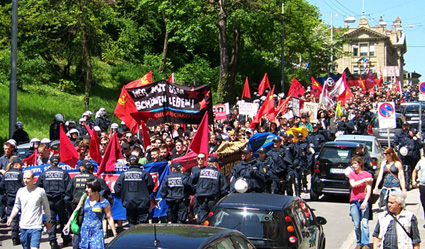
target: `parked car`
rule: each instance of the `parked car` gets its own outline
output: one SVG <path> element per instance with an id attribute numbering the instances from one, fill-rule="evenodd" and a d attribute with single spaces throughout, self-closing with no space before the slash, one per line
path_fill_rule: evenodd
<path id="1" fill-rule="evenodd" d="M 336 138 L 335 141 L 349 141 L 364 144 L 369 152 L 369 156 L 371 157 L 373 165 L 373 169 L 377 172 L 374 173 L 378 174 L 378 170 L 376 170 L 380 167 L 382 160 L 384 160 L 383 154 L 383 150 L 378 140 L 375 136 L 361 135 L 341 135 Z"/>
<path id="2" fill-rule="evenodd" d="M 250 241 L 258 248 L 317 248 L 324 249 L 326 245 L 326 239 L 322 225 L 326 224 L 326 219 L 322 217 L 316 217 L 305 201 L 298 197 L 261 193 L 239 193 L 235 194 L 230 194 L 223 198 L 215 205 L 210 213 L 208 218 L 204 225 L 220 227 L 238 230 L 247 236 Z"/>
<path id="3" fill-rule="evenodd" d="M 379 121 L 377 115 L 375 115 L 371 120 L 370 124 L 369 124 L 367 129 L 367 133 L 376 137 L 381 145 L 381 146 L 386 147 L 391 146 L 389 145 L 388 144 L 388 134 L 387 129 L 379 129 Z M 394 129 L 389 129 L 389 133 L 390 141 L 392 141 L 396 133 L 397 133 L 402 130 L 401 129 L 402 125 L 406 120 L 404 114 L 396 112 L 396 128 Z"/>
<path id="4" fill-rule="evenodd" d="M 27 154 L 30 148 L 30 143 L 25 143 L 17 146 L 17 151 L 22 159 L 24 159 L 26 154 Z M 51 143 L 51 149 L 59 151 L 60 140 L 53 140 Z"/>
<path id="5" fill-rule="evenodd" d="M 248 249 L 256 248 L 243 234 L 235 230 L 231 230 L 215 227 L 209 227 L 194 225 L 172 224 L 139 224 L 121 233 L 106 246 L 107 249 L 120 249 L 143 248 L 157 248 L 188 249 L 214 249 L 225 248 Z"/>
<path id="6" fill-rule="evenodd" d="M 324 144 L 319 154 L 313 169 L 311 180 L 310 199 L 314 201 L 319 199 L 322 194 L 333 194 L 350 195 L 350 188 L 348 180 L 345 174 L 345 170 L 350 164 L 350 160 L 355 153 L 358 142 L 335 141 L 333 142 L 328 142 Z M 369 150 L 366 147 L 365 153 L 370 156 Z M 376 173 L 373 179 L 376 179 L 377 175 Z"/>
<path id="7" fill-rule="evenodd" d="M 403 108 L 405 117 L 407 122 L 411 124 L 411 126 L 416 128 L 418 127 L 420 114 L 419 113 L 419 104 L 420 102 L 410 102 L 406 103 L 402 103 L 401 106 Z M 421 107 L 423 112 L 424 109 L 425 111 L 425 102 L 421 102 L 422 103 Z"/>

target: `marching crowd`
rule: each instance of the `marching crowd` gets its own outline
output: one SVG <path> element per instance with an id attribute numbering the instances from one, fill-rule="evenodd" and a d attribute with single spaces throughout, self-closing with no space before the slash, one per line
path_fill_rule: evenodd
<path id="1" fill-rule="evenodd" d="M 153 162 L 169 162 L 170 173 L 163 182 L 160 195 L 168 204 L 168 215 L 159 220 L 163 222 L 187 223 L 192 213 L 196 223 L 203 224 L 214 204 L 229 192 L 260 192 L 301 196 L 301 192 L 308 191 L 307 176 L 312 170 L 321 145 L 341 134 L 367 134 L 367 128 L 375 115 L 378 102 L 394 101 L 397 110 L 401 102 L 418 100 L 414 88 L 406 88 L 403 95 L 384 86 L 363 94 L 360 88 L 353 87 L 354 97 L 344 105 L 328 108 L 320 107 L 317 114 L 317 122 L 311 124 L 312 113 L 302 110 L 298 117 L 290 103 L 273 121 L 263 117 L 257 126 L 252 124 L 252 117 L 240 115 L 237 103 L 225 120 L 216 120 L 210 127 L 208 155 L 201 153 L 197 156 L 198 165 L 193 167 L 188 172 L 183 172 L 180 163 L 170 161 L 187 154 L 191 141 L 197 129 L 197 125 L 164 124 L 149 127 L 151 145 L 145 148 L 140 134 L 133 134 L 125 124 L 111 123 L 103 107 L 98 110 L 93 121 L 91 111 L 84 112 L 78 123 L 71 119 L 66 122 L 62 114 L 56 114 L 50 128 L 50 137 L 42 139 L 32 138 L 25 132 L 22 121 L 16 123 L 16 131 L 11 139 L 3 144 L 4 154 L 0 159 L 0 220 L 11 226 L 13 245 L 21 244 L 26 248 L 39 248 L 42 226 L 41 210 L 44 210 L 50 245 L 54 248 L 59 248 L 55 232 L 59 224 L 64 247 L 72 242 L 74 248 L 103 248 L 104 231 L 107 226 L 103 222 L 105 215 L 114 236 L 121 230 L 121 223 L 116 230 L 111 211 L 111 190 L 102 178 L 93 175 L 97 165 L 90 156 L 90 139 L 85 124 L 100 137 L 100 153 L 104 154 L 113 132 L 118 135 L 123 157 L 119 162 L 129 168 L 118 177 L 113 190 L 126 209 L 126 218 L 130 226 L 151 221 L 149 215 L 152 200 L 149 196 L 155 187 L 152 176 L 143 169 L 143 165 Z M 425 212 L 425 163 L 418 162 L 423 145 L 416 128 L 411 128 L 405 123 L 401 132 L 396 134 L 389 148 L 385 150 L 385 159 L 381 167 L 375 189 L 371 189 L 372 184 L 371 177 L 375 174 L 371 158 L 366 154 L 364 145 L 359 144 L 352 162 L 352 172 L 347 175 L 352 189 L 350 212 L 354 221 L 359 249 L 369 244 L 369 232 L 366 228 L 371 204 L 367 202 L 373 193 L 378 193 L 379 182 L 383 181 L 384 205 L 389 211 L 383 214 L 401 215 L 398 220 L 414 231 L 403 234 L 392 220 L 380 216 L 379 223 L 373 234 L 374 242 L 383 244 L 381 248 L 393 248 L 394 243 L 411 244 L 414 249 L 419 243 L 416 218 L 403 210 L 404 198 L 409 188 L 419 186 Z M 219 169 L 219 160 L 214 154 L 224 142 L 248 141 L 255 133 L 268 132 L 275 134 L 272 149 L 261 148 L 254 152 L 248 145 L 242 152 L 241 161 L 235 165 L 227 178 Z M 61 123 L 71 142 L 78 152 L 80 173 L 71 179 L 68 172 L 58 167 L 60 156 L 52 147 L 52 142 L 59 139 Z M 29 164 L 25 160 L 37 151 L 36 165 L 51 164 L 34 183 L 34 173 L 24 169 Z M 72 215 L 78 208 L 83 214 L 79 221 L 80 231 L 70 237 Z M 30 141 L 30 148 L 26 156 L 18 156 L 17 145 Z M 303 102 L 319 102 L 312 92 L 308 91 L 298 98 Z M 398 152 L 404 147 L 409 149 L 405 156 Z M 290 129 L 299 129 L 306 132 L 292 133 Z M 241 178 L 246 183 L 241 190 L 240 182 Z M 30 194 L 38 198 L 26 198 Z M 399 195 L 397 190 L 402 191 L 403 195 Z M 21 219 L 16 218 L 20 211 Z"/>

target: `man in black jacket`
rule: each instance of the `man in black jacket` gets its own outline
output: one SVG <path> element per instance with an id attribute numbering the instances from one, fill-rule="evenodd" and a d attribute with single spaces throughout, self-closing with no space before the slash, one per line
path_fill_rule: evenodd
<path id="1" fill-rule="evenodd" d="M 190 179 L 188 176 L 181 173 L 181 166 L 179 162 L 175 162 L 170 165 L 171 172 L 163 181 L 161 188 L 160 194 L 162 198 L 166 201 L 168 208 L 167 216 L 169 223 L 186 223 L 187 214 L 188 209 L 188 205 L 190 201 L 189 195 L 192 194 L 192 188 Z"/>
<path id="2" fill-rule="evenodd" d="M 129 158 L 130 168 L 119 176 L 115 184 L 114 188 L 116 196 L 120 197 L 123 205 L 126 209 L 126 214 L 130 227 L 141 223 L 148 223 L 149 210 L 151 203 L 150 195 L 153 191 L 154 187 L 154 183 L 151 175 L 142 169 L 140 164 L 139 164 L 136 156 L 132 155 Z"/>

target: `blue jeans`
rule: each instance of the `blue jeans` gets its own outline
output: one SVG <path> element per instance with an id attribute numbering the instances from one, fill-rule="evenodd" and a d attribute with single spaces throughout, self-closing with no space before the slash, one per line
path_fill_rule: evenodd
<path id="1" fill-rule="evenodd" d="M 40 246 L 41 234 L 42 229 L 21 229 L 21 242 L 24 249 L 37 248 L 41 247 Z"/>
<path id="2" fill-rule="evenodd" d="M 359 202 L 353 203 L 353 201 L 350 205 L 350 214 L 354 223 L 354 228 L 356 236 L 357 241 L 357 245 L 369 245 L 369 230 L 368 221 L 370 209 L 369 210 L 369 205 L 366 205 L 366 207 L 364 210 L 360 210 L 360 207 L 361 203 Z"/>

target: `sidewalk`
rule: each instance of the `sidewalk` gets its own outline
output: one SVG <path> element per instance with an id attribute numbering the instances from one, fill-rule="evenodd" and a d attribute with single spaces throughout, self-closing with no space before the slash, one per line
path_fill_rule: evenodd
<path id="1" fill-rule="evenodd" d="M 420 200 L 419 189 L 415 188 L 407 192 L 406 205 L 406 210 L 411 212 L 417 217 L 418 223 L 418 228 L 420 233 L 421 241 L 421 248 L 425 248 L 425 229 L 422 227 L 425 223 L 424 214 Z M 372 210 L 374 210 L 373 216 L 373 220 L 369 221 L 370 243 L 370 248 L 373 249 L 373 239 L 372 235 L 376 225 L 378 217 L 379 212 L 377 212 L 378 208 L 377 202 L 373 205 Z M 354 235 L 349 237 L 353 242 L 348 244 L 352 246 L 350 246 L 346 249 L 354 249 L 356 246 L 356 241 L 354 231 L 349 235 Z"/>

